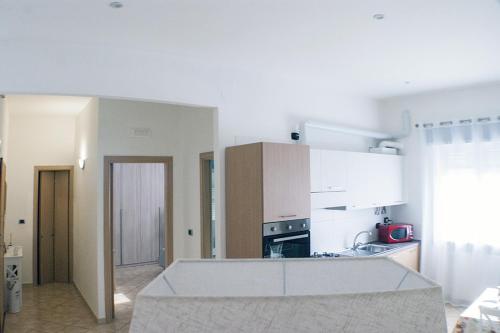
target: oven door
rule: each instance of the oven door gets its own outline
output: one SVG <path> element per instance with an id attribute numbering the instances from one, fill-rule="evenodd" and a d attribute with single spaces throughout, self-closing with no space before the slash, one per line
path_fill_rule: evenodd
<path id="1" fill-rule="evenodd" d="M 310 257 L 310 231 L 301 231 L 299 232 L 268 236 L 263 238 L 263 258 L 299 258 Z"/>

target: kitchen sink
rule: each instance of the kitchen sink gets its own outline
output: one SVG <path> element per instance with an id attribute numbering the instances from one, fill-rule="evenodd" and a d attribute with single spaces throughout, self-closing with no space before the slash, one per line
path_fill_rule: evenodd
<path id="1" fill-rule="evenodd" d="M 371 256 L 380 254 L 393 249 L 392 247 L 388 246 L 373 244 L 366 244 L 358 247 L 356 250 L 352 249 L 348 249 L 341 251 L 337 253 L 341 256 L 349 256 L 353 257 L 360 256 Z"/>
<path id="2" fill-rule="evenodd" d="M 357 248 L 357 250 L 359 250 L 369 252 L 373 254 L 376 254 L 381 253 L 387 251 L 391 249 L 391 247 L 382 245 L 370 244 L 365 244 L 367 245 L 362 245 Z"/>

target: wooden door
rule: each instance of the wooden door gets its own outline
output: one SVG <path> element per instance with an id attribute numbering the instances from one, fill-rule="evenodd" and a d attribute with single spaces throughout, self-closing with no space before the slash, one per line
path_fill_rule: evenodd
<path id="1" fill-rule="evenodd" d="M 264 222 L 269 222 L 307 218 L 310 218 L 311 209 L 310 196 L 310 153 L 309 146 L 292 144 L 263 143 L 262 151 L 263 179 L 263 208 Z"/>
<path id="2" fill-rule="evenodd" d="M 69 282 L 69 171 L 56 171 L 54 177 L 54 282 Z"/>
<path id="3" fill-rule="evenodd" d="M 3 273 L 4 271 L 4 255 L 5 251 L 4 228 L 5 219 L 6 203 L 6 167 L 4 162 L 2 158 L 0 158 L 0 273 L 0 286 L 2 286 L 0 289 L 0 331 L 4 332 L 3 331 L 4 323 L 4 311 L 5 313 L 4 304 L 4 281 L 5 277 Z"/>
<path id="4" fill-rule="evenodd" d="M 140 243 L 139 262 L 143 263 L 152 262 L 159 262 L 160 250 L 160 238 L 164 238 L 160 230 L 165 230 L 161 227 L 163 223 L 162 214 L 164 203 L 163 195 L 164 189 L 164 165 L 159 163 L 144 163 L 140 165 L 140 180 L 139 184 L 140 196 L 140 223 L 139 227 L 140 231 Z"/>
<path id="5" fill-rule="evenodd" d="M 39 284 L 55 282 L 69 282 L 69 171 L 41 171 L 39 177 L 39 209 L 38 228 L 39 240 L 38 242 Z"/>
<path id="6" fill-rule="evenodd" d="M 200 153 L 200 206 L 201 210 L 200 219 L 201 258 L 211 258 L 215 256 L 215 225 L 215 204 L 214 195 L 215 191 L 214 170 L 214 161 L 213 152 Z"/>

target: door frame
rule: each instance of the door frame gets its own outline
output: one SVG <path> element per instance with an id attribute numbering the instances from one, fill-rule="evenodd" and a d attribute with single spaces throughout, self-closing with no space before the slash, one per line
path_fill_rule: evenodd
<path id="1" fill-rule="evenodd" d="M 105 314 L 107 322 L 111 322 L 114 318 L 114 267 L 113 244 L 113 223 L 112 214 L 113 210 L 112 203 L 112 182 L 113 178 L 112 171 L 112 165 L 116 163 L 160 163 L 164 164 L 165 172 L 164 176 L 165 186 L 164 196 L 166 212 L 164 221 L 165 225 L 165 241 L 166 245 L 165 250 L 165 268 L 173 262 L 173 156 L 104 156 L 104 218 L 103 222 L 104 228 L 104 262 L 105 294 Z"/>
<path id="2" fill-rule="evenodd" d="M 69 208 L 68 212 L 69 216 L 68 222 L 69 224 L 68 228 L 69 236 L 68 234 L 69 242 L 68 260 L 69 266 L 69 283 L 73 283 L 73 195 L 74 173 L 74 166 L 68 165 L 63 165 L 59 166 L 34 166 L 34 181 L 33 204 L 33 251 L 32 249 L 33 257 L 33 285 L 39 285 L 38 273 L 38 249 L 39 241 L 38 243 L 39 205 L 39 180 L 40 172 L 45 171 L 69 171 Z"/>
<path id="3" fill-rule="evenodd" d="M 211 220 L 210 211 L 210 194 L 206 190 L 208 182 L 210 178 L 209 161 L 214 161 L 214 155 L 213 151 L 209 152 L 200 153 L 200 246 L 201 258 L 212 258 L 211 253 L 211 229 L 209 225 Z"/>

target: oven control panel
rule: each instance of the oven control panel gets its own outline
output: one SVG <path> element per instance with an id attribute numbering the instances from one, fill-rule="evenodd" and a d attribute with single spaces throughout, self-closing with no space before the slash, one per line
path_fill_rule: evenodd
<path id="1" fill-rule="evenodd" d="M 294 232 L 307 231 L 310 229 L 310 219 L 296 219 L 298 220 L 281 221 L 277 222 L 263 223 L 263 237 L 290 233 Z"/>

